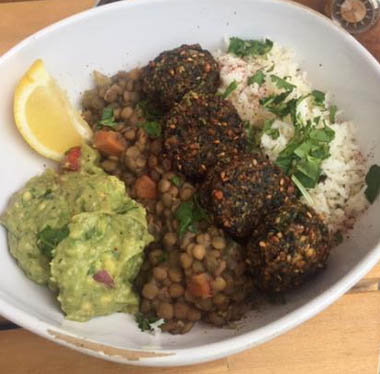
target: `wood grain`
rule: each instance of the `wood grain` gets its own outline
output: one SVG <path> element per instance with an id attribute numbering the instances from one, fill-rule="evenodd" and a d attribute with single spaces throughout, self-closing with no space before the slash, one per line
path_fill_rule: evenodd
<path id="1" fill-rule="evenodd" d="M 372 374 L 376 373 L 380 339 L 380 292 L 375 293 L 346 295 L 329 308 L 311 320 L 286 334 L 260 346 L 215 362 L 190 367 L 165 369 L 131 367 L 112 363 L 90 357 L 57 345 L 23 330 L 0 331 L 0 362 L 1 372 L 9 374 L 45 373 L 64 374 L 125 374 L 174 374 L 178 373 L 189 374 L 251 374 Z"/>
<path id="2" fill-rule="evenodd" d="M 35 32 L 59 20 L 89 8 L 94 4 L 94 0 L 35 0 L 37 1 L 16 2 L 0 4 L 0 55 L 25 38 Z"/>

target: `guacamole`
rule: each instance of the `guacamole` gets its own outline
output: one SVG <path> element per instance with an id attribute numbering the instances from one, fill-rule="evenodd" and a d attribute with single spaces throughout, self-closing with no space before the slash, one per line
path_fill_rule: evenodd
<path id="1" fill-rule="evenodd" d="M 81 149 L 80 171 L 60 173 L 48 169 L 40 176 L 34 177 L 18 192 L 13 196 L 7 210 L 0 218 L 0 222 L 7 229 L 10 252 L 28 277 L 40 284 L 47 284 L 58 293 L 58 299 L 68 318 L 83 321 L 95 316 L 108 314 L 119 311 L 134 311 L 138 304 L 138 298 L 132 289 L 132 282 L 137 273 L 142 262 L 143 249 L 152 239 L 147 230 L 146 214 L 144 208 L 126 194 L 124 184 L 115 177 L 106 175 L 97 165 L 98 153 L 86 145 Z"/>

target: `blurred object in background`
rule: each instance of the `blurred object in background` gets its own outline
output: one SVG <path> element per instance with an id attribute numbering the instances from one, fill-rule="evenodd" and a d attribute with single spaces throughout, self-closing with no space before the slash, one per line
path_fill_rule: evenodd
<path id="1" fill-rule="evenodd" d="M 336 23 L 352 34 L 357 35 L 367 31 L 374 27 L 379 19 L 380 13 L 380 0 L 326 0 L 325 7 L 325 13 Z"/>
<path id="2" fill-rule="evenodd" d="M 95 6 L 98 6 L 107 4 L 119 1 L 121 0 L 98 0 L 96 1 L 95 2 Z"/>

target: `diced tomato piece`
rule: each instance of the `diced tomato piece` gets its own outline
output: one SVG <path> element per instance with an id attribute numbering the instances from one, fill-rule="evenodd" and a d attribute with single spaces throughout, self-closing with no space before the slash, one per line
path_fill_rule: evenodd
<path id="1" fill-rule="evenodd" d="M 136 181 L 134 187 L 137 196 L 142 199 L 149 199 L 153 200 L 157 198 L 157 185 L 155 181 L 151 179 L 148 175 L 143 175 L 136 179 Z"/>
<path id="2" fill-rule="evenodd" d="M 80 165 L 81 147 L 77 146 L 79 147 L 74 147 L 67 151 L 64 158 L 63 163 L 63 168 L 68 170 L 75 171 L 79 171 L 80 167 Z"/>
<path id="3" fill-rule="evenodd" d="M 211 291 L 211 287 L 209 278 L 207 274 L 203 273 L 195 275 L 191 278 L 191 279 L 188 285 L 189 292 L 194 296 L 197 297 L 204 298 L 202 299 L 208 298 L 212 296 Z"/>
<path id="4" fill-rule="evenodd" d="M 101 130 L 94 133 L 94 146 L 103 154 L 111 156 L 119 156 L 124 150 L 126 146 L 125 140 L 123 138 L 120 133 L 113 131 L 109 131 Z"/>

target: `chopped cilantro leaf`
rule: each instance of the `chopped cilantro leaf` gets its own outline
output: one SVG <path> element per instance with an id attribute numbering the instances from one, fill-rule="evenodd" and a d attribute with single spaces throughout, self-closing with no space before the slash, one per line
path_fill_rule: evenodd
<path id="1" fill-rule="evenodd" d="M 325 100 L 325 93 L 321 91 L 317 90 L 313 90 L 311 93 L 312 97 L 314 98 L 314 102 L 318 105 L 323 105 Z"/>
<path id="2" fill-rule="evenodd" d="M 323 160 L 329 157 L 329 144 L 334 138 L 335 134 L 333 130 L 327 126 L 317 130 L 311 121 L 307 121 L 306 125 L 299 125 L 295 127 L 295 134 L 286 147 L 281 151 L 276 160 L 276 164 L 283 169 L 287 175 L 294 175 L 297 180 L 298 184 L 302 184 L 303 188 L 314 188 L 320 180 L 321 172 L 321 165 Z"/>
<path id="3" fill-rule="evenodd" d="M 337 106 L 333 105 L 331 107 L 330 105 L 329 114 L 329 119 L 331 124 L 334 124 L 336 119 Z"/>
<path id="4" fill-rule="evenodd" d="M 272 74 L 270 77 L 271 77 L 272 82 L 276 84 L 277 88 L 282 89 L 284 89 L 288 91 L 292 91 L 296 86 L 277 76 Z"/>
<path id="5" fill-rule="evenodd" d="M 183 181 L 181 177 L 176 175 L 171 178 L 171 182 L 176 186 L 178 187 L 182 185 Z"/>
<path id="6" fill-rule="evenodd" d="M 255 74 L 249 77 L 247 83 L 248 85 L 252 85 L 252 84 L 256 83 L 260 86 L 259 87 L 263 84 L 265 80 L 265 76 L 262 70 L 258 70 Z"/>
<path id="7" fill-rule="evenodd" d="M 238 87 L 238 83 L 234 80 L 234 81 L 230 83 L 223 94 L 221 94 L 222 98 L 225 99 Z"/>
<path id="8" fill-rule="evenodd" d="M 176 219 L 179 221 L 179 236 L 181 237 L 188 231 L 197 232 L 197 226 L 196 228 L 197 223 L 201 221 L 208 220 L 208 218 L 204 210 L 200 206 L 196 197 L 195 196 L 192 200 L 188 201 L 182 202 L 178 208 L 175 214 Z"/>
<path id="9" fill-rule="evenodd" d="M 244 122 L 244 127 L 247 135 L 248 145 L 249 151 L 254 152 L 258 150 L 260 146 L 260 141 L 262 133 L 261 130 L 258 130 L 247 121 Z"/>
<path id="10" fill-rule="evenodd" d="M 43 254 L 50 258 L 53 258 L 53 251 L 62 240 L 66 238 L 69 234 L 69 229 L 67 225 L 63 226 L 64 227 L 54 229 L 48 224 L 44 229 L 37 233 L 37 245 L 41 252 Z"/>
<path id="11" fill-rule="evenodd" d="M 167 252 L 163 252 L 158 259 L 158 263 L 162 263 L 167 261 L 168 259 L 168 254 Z"/>
<path id="12" fill-rule="evenodd" d="M 140 330 L 144 332 L 145 331 L 153 331 L 153 329 L 151 325 L 152 324 L 158 321 L 160 319 L 157 317 L 149 316 L 145 316 L 141 313 L 140 312 L 136 314 L 135 319 L 137 323 Z"/>
<path id="13" fill-rule="evenodd" d="M 114 111 L 112 107 L 110 106 L 104 108 L 102 114 L 100 122 L 99 120 L 99 125 L 102 126 L 110 127 L 114 127 L 118 124 L 115 121 L 114 115 Z"/>
<path id="14" fill-rule="evenodd" d="M 375 164 L 371 166 L 366 176 L 365 181 L 367 185 L 367 187 L 365 191 L 365 195 L 368 201 L 372 204 L 375 200 L 379 194 L 380 190 L 380 166 L 379 166 Z"/>
<path id="15" fill-rule="evenodd" d="M 148 121 L 157 121 L 161 119 L 163 115 L 156 107 L 152 106 L 149 102 L 145 100 L 141 100 L 137 105 L 138 107 L 141 111 L 144 118 Z"/>
<path id="16" fill-rule="evenodd" d="M 293 182 L 298 188 L 301 193 L 305 198 L 309 205 L 313 205 L 313 201 L 310 195 L 307 191 L 303 185 L 294 174 L 293 176 L 292 174 L 291 178 Z"/>
<path id="17" fill-rule="evenodd" d="M 144 129 L 148 136 L 152 137 L 150 138 L 155 138 L 160 137 L 162 132 L 161 125 L 159 122 L 153 121 L 148 121 L 144 122 L 137 124 L 137 126 Z"/>
<path id="18" fill-rule="evenodd" d="M 335 132 L 329 127 L 325 126 L 324 128 L 318 129 L 314 129 L 310 131 L 310 138 L 316 140 L 320 142 L 325 142 L 329 143 L 333 140 L 335 136 Z"/>
<path id="19" fill-rule="evenodd" d="M 273 139 L 275 140 L 276 139 L 280 136 L 280 133 L 278 129 L 276 129 L 272 128 L 272 127 L 274 120 L 265 120 L 263 129 L 263 133 L 264 133 L 269 136 Z"/>
<path id="20" fill-rule="evenodd" d="M 240 57 L 253 56 L 260 55 L 264 55 L 270 51 L 273 47 L 273 43 L 270 39 L 265 39 L 265 41 L 253 40 L 244 40 L 240 38 L 236 37 L 231 37 L 228 49 L 228 53 L 232 53 Z"/>

